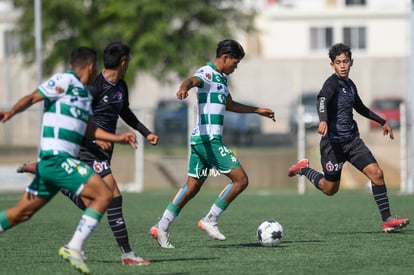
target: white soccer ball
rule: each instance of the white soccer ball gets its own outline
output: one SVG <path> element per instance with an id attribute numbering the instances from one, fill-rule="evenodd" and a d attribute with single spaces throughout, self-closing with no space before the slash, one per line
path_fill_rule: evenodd
<path id="1" fill-rule="evenodd" d="M 262 246 L 267 246 L 267 247 L 279 245 L 282 241 L 283 235 L 283 229 L 282 225 L 278 222 L 274 220 L 267 220 L 260 224 L 258 228 L 257 229 L 257 236 L 259 241 Z"/>

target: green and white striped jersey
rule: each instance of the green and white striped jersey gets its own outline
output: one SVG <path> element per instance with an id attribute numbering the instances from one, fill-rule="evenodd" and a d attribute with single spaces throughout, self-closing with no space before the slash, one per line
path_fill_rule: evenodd
<path id="1" fill-rule="evenodd" d="M 88 121 L 92 114 L 92 98 L 89 93 L 79 79 L 79 78 L 72 70 L 65 73 L 55 74 L 48 80 L 39 86 L 37 90 L 43 97 L 45 101 L 42 124 L 39 158 L 49 155 L 64 155 L 76 158 L 86 130 Z"/>
<path id="2" fill-rule="evenodd" d="M 202 81 L 202 85 L 196 89 L 198 106 L 197 124 L 192 132 L 190 142 L 192 144 L 202 143 L 214 139 L 214 138 L 222 140 L 224 115 L 226 108 L 226 100 L 230 93 L 227 84 L 227 76 L 219 72 L 215 65 L 209 61 L 208 64 L 202 67 L 193 75 Z"/>

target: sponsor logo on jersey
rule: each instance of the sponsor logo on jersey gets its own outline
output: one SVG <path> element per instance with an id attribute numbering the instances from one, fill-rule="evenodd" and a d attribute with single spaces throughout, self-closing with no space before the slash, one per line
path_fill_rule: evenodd
<path id="1" fill-rule="evenodd" d="M 226 102 L 226 97 L 222 94 L 221 93 L 218 97 L 218 98 L 220 102 L 220 103 L 225 104 Z"/>
<path id="2" fill-rule="evenodd" d="M 54 87 L 55 85 L 55 81 L 51 80 L 49 80 L 47 84 L 49 87 Z"/>
<path id="3" fill-rule="evenodd" d="M 325 111 L 325 102 L 326 98 L 324 97 L 320 97 L 319 107 L 319 111 L 320 113 L 324 113 Z"/>

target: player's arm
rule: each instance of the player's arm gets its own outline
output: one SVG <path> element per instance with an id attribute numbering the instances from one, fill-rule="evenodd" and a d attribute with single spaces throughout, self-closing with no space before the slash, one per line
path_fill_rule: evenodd
<path id="1" fill-rule="evenodd" d="M 270 118 L 275 122 L 275 118 L 274 113 L 271 109 L 267 108 L 263 108 L 247 105 L 234 101 L 233 100 L 231 95 L 229 95 L 226 100 L 226 110 L 229 111 L 239 113 L 255 113 L 262 116 Z"/>
<path id="2" fill-rule="evenodd" d="M 193 76 L 189 78 L 188 78 L 182 82 L 176 95 L 178 99 L 182 100 L 188 97 L 188 91 L 193 88 L 196 87 L 201 87 L 203 86 L 203 82 L 200 77 Z"/>
<path id="3" fill-rule="evenodd" d="M 325 136 L 328 134 L 328 106 L 330 101 L 332 97 L 335 93 L 338 88 L 338 83 L 337 81 L 330 78 L 324 83 L 324 84 L 322 88 L 317 97 L 317 106 L 316 106 L 319 119 L 320 122 L 317 131 L 320 135 Z"/>
<path id="4" fill-rule="evenodd" d="M 121 117 L 124 121 L 127 124 L 131 127 L 136 130 L 148 140 L 152 145 L 156 145 L 158 142 L 159 137 L 155 134 L 150 131 L 136 116 L 128 106 L 126 107 L 124 107 L 124 108 L 120 114 Z"/>
<path id="5" fill-rule="evenodd" d="M 354 108 L 358 113 L 367 118 L 375 121 L 379 123 L 383 128 L 383 134 L 385 135 L 389 135 L 390 138 L 394 140 L 393 131 L 390 125 L 385 120 L 375 113 L 370 110 L 362 101 L 357 92 L 355 99 L 354 106 Z"/>
<path id="6" fill-rule="evenodd" d="M 317 131 L 320 135 L 325 136 L 327 135 L 328 131 L 328 121 L 327 102 L 328 102 L 326 97 L 320 93 L 320 95 L 318 95 L 317 102 L 317 110 L 319 117 L 319 125 Z"/>
<path id="7" fill-rule="evenodd" d="M 42 95 L 37 90 L 23 97 L 8 111 L 6 111 L 0 112 L 0 121 L 5 122 L 10 119 L 16 114 L 21 112 L 25 110 L 34 104 L 44 99 Z"/>
<path id="8" fill-rule="evenodd" d="M 114 134 L 106 131 L 96 126 L 93 120 L 94 119 L 89 119 L 87 128 L 85 134 L 86 137 L 90 139 L 97 139 L 105 141 L 124 144 L 128 144 L 132 147 L 136 149 L 137 145 L 136 137 L 134 133 L 130 132 L 126 132 L 122 134 Z"/>
<path id="9" fill-rule="evenodd" d="M 384 126 L 386 122 L 386 120 L 385 120 L 375 113 L 370 110 L 362 101 L 358 94 L 356 94 L 354 106 L 354 108 L 358 113 L 367 118 L 373 120 L 377 122 L 382 126 Z"/>

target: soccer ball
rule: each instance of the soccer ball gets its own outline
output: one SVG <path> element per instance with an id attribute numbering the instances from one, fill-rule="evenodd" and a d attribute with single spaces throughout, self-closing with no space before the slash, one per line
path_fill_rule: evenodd
<path id="1" fill-rule="evenodd" d="M 282 240 L 283 236 L 283 229 L 282 225 L 278 222 L 274 220 L 267 220 L 260 224 L 258 228 L 257 229 L 257 236 L 259 241 L 262 246 L 266 246 L 268 247 L 272 246 L 276 246 L 280 244 Z"/>

